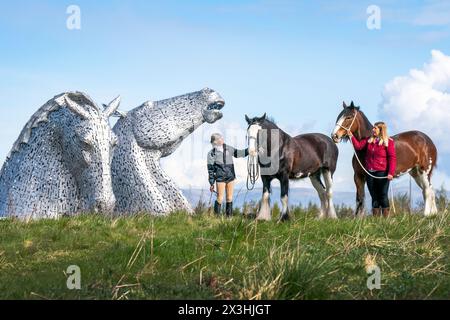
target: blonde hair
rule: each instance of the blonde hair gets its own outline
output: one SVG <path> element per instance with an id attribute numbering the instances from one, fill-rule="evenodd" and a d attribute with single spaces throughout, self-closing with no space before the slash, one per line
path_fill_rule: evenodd
<path id="1" fill-rule="evenodd" d="M 216 145 L 216 141 L 222 138 L 223 138 L 221 134 L 219 133 L 213 133 L 211 136 L 211 138 L 210 143 L 214 146 Z"/>
<path id="2" fill-rule="evenodd" d="M 385 123 L 380 121 L 375 123 L 374 126 L 378 127 L 380 131 L 380 133 L 378 137 L 379 139 L 379 144 L 380 146 L 384 144 L 387 148 L 389 141 L 389 137 L 388 133 L 387 126 Z M 368 143 L 374 143 L 375 141 L 375 139 L 372 135 L 368 141 Z"/>

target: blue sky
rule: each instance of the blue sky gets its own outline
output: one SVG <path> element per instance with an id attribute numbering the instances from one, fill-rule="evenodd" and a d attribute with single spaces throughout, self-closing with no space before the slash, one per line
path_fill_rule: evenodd
<path id="1" fill-rule="evenodd" d="M 450 55 L 450 1 L 161 1 L 20 1 L 2 2 L 0 13 L 0 158 L 2 162 L 25 123 L 34 111 L 53 96 L 64 91 L 82 90 L 100 103 L 109 101 L 118 94 L 122 94 L 122 110 L 131 109 L 148 100 L 156 100 L 200 89 L 207 86 L 219 91 L 227 102 L 223 122 L 244 125 L 244 114 L 259 115 L 266 112 L 288 128 L 330 133 L 343 100 L 354 100 L 373 121 L 378 120 L 384 86 L 395 77 L 408 74 L 412 68 L 420 68 L 430 60 L 430 53 L 433 48 Z M 367 6 L 377 4 L 381 10 L 381 30 L 369 30 L 366 26 Z M 74 4 L 81 8 L 81 30 L 66 29 L 67 7 Z M 340 147 L 344 150 L 340 162 L 349 163 L 350 155 L 348 145 Z M 442 175 L 450 174 L 450 165 L 443 160 L 440 168 Z M 348 167 L 342 165 L 342 174 L 348 175 Z"/>

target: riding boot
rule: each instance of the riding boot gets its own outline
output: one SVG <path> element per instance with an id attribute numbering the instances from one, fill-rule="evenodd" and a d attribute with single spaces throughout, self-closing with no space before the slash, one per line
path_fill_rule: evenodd
<path id="1" fill-rule="evenodd" d="M 233 213 L 233 202 L 226 202 L 226 215 L 227 217 L 231 217 Z"/>
<path id="2" fill-rule="evenodd" d="M 214 212 L 216 215 L 220 215 L 221 211 L 221 204 L 216 200 L 214 204 Z"/>
<path id="3" fill-rule="evenodd" d="M 383 217 L 388 218 L 390 215 L 390 208 L 388 207 L 389 208 L 384 208 L 382 209 L 382 213 Z"/>
<path id="4" fill-rule="evenodd" d="M 381 209 L 379 208 L 373 208 L 372 211 L 374 217 L 377 217 L 381 215 Z"/>

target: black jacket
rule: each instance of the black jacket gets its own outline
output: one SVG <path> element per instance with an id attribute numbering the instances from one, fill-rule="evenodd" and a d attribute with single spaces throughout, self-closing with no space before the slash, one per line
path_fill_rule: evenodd
<path id="1" fill-rule="evenodd" d="M 214 148 L 208 153 L 207 158 L 207 165 L 210 185 L 212 185 L 216 182 L 229 182 L 233 181 L 236 177 L 234 168 L 233 157 L 239 158 L 248 156 L 248 149 L 239 150 L 225 144 L 223 144 L 223 148 L 224 152 L 217 150 Z"/>

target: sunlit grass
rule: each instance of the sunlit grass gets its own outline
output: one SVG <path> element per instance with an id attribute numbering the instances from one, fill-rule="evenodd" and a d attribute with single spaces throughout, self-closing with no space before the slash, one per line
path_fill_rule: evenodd
<path id="1" fill-rule="evenodd" d="M 218 218 L 206 213 L 190 216 L 179 212 L 168 217 L 152 217 L 145 215 L 130 217 L 110 218 L 99 215 L 82 215 L 77 217 L 25 222 L 7 219 L 0 221 L 0 298 L 39 299 L 302 299 L 424 299 L 433 298 L 448 299 L 450 290 L 450 218 L 446 210 L 437 216 L 426 218 L 419 215 L 400 214 L 388 219 L 370 217 L 363 219 L 345 217 L 338 220 L 317 220 L 314 210 L 295 208 L 291 213 L 292 219 L 287 223 L 259 222 L 236 214 L 232 219 Z M 81 290 L 67 290 L 65 269 L 70 265 L 78 265 L 81 269 Z M 381 290 L 371 290 L 366 287 L 367 276 L 366 269 L 368 264 L 375 264 L 381 268 Z"/>

